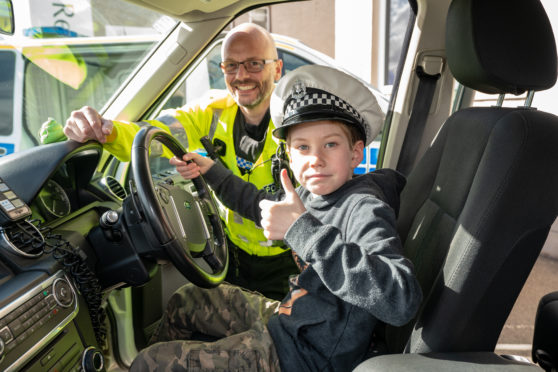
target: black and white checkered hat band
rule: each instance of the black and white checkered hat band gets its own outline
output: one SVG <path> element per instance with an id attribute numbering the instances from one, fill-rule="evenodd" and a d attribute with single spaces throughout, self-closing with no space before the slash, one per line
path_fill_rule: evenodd
<path id="1" fill-rule="evenodd" d="M 367 137 L 370 135 L 368 126 L 360 114 L 349 104 L 340 98 L 327 92 L 307 92 L 305 94 L 299 97 L 290 97 L 284 110 L 285 120 L 292 115 L 297 113 L 302 108 L 308 108 L 314 106 L 325 106 L 334 107 L 341 112 L 353 118 L 356 123 L 360 124 Z"/>

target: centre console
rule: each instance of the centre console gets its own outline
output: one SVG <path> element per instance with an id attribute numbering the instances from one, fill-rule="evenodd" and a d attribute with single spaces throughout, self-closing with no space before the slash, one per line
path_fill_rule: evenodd
<path id="1" fill-rule="evenodd" d="M 96 348 L 84 345 L 74 321 L 79 312 L 78 299 L 72 282 L 63 271 L 59 271 L 17 297 L 0 309 L 0 371 L 17 371 L 23 369 L 27 371 L 100 371 L 104 370 L 102 355 Z"/>

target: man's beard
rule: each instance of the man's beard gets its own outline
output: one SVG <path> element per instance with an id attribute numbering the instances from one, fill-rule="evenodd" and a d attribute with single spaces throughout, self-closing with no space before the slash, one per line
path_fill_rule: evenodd
<path id="1" fill-rule="evenodd" d="M 271 93 L 269 88 L 268 81 L 262 81 L 261 83 L 253 80 L 248 80 L 242 81 L 236 80 L 229 85 L 238 92 L 241 91 L 237 88 L 234 88 L 238 85 L 247 84 L 254 84 L 256 88 L 259 92 L 256 97 L 252 100 L 248 102 L 243 102 L 245 103 L 240 102 L 240 98 L 234 94 L 233 95 L 235 98 L 236 103 L 240 106 L 248 109 L 252 109 L 256 107 L 262 103 Z"/>

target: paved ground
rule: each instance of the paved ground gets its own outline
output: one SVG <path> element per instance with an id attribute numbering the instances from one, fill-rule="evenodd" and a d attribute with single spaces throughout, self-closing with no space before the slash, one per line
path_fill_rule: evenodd
<path id="1" fill-rule="evenodd" d="M 558 291 L 558 231 L 556 223 L 550 237 L 541 255 L 537 261 L 511 313 L 501 334 L 496 351 L 501 354 L 510 354 L 523 356 L 531 360 L 531 347 L 533 335 L 535 317 L 538 304 L 540 298 L 549 292 Z"/>

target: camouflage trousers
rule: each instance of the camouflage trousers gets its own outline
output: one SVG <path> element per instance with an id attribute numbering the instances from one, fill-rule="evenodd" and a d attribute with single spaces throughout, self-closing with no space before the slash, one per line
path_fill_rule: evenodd
<path id="1" fill-rule="evenodd" d="M 280 302 L 265 297 L 258 293 L 250 292 L 229 284 L 224 283 L 217 287 L 210 289 L 203 289 L 190 284 L 183 286 L 172 295 L 160 324 L 153 336 L 148 347 L 141 351 L 132 364 L 129 371 L 280 371 L 279 362 L 273 342 L 266 326 L 270 316 L 277 311 Z M 195 340 L 199 335 L 209 336 L 218 340 L 213 342 L 207 342 Z"/>

